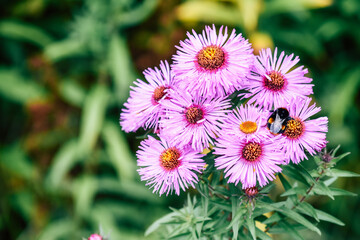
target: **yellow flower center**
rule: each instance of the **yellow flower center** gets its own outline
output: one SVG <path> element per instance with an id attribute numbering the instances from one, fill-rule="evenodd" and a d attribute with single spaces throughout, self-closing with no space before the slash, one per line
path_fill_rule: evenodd
<path id="1" fill-rule="evenodd" d="M 179 157 L 180 159 L 180 153 L 178 149 L 174 147 L 172 147 L 163 151 L 161 155 L 160 156 L 160 165 L 165 169 L 169 171 L 175 169 L 179 166 L 180 162 Z"/>
<path id="2" fill-rule="evenodd" d="M 287 122 L 287 125 L 284 133 L 282 134 L 291 139 L 296 139 L 300 137 L 303 133 L 305 128 L 303 123 L 300 119 L 296 118 L 298 119 L 292 119 Z"/>
<path id="3" fill-rule="evenodd" d="M 251 142 L 245 145 L 242 150 L 242 157 L 246 160 L 252 162 L 256 160 L 261 156 L 262 152 L 262 148 L 260 144 L 259 143 Z"/>
<path id="4" fill-rule="evenodd" d="M 249 121 L 245 121 L 240 124 L 240 129 L 243 133 L 248 134 L 254 133 L 257 129 L 257 124 L 255 122 Z"/>
<path id="5" fill-rule="evenodd" d="M 200 66 L 206 70 L 215 70 L 219 68 L 224 64 L 225 58 L 225 53 L 220 47 L 213 45 L 205 47 L 203 49 L 198 52 L 197 58 L 199 66 Z"/>

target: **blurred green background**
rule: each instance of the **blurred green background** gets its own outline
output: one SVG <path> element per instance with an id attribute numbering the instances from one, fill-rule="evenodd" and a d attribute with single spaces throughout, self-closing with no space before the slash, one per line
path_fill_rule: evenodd
<path id="1" fill-rule="evenodd" d="M 168 206 L 181 207 L 185 195 L 160 198 L 147 189 L 137 174 L 135 154 L 143 132 L 124 134 L 118 123 L 120 110 L 129 93 L 129 85 L 137 78 L 144 79 L 141 72 L 148 67 L 158 66 L 161 59 L 170 61 L 176 45 L 185 38 L 186 31 L 193 29 L 201 31 L 206 24 L 226 25 L 243 33 L 252 43 L 256 54 L 260 48 L 275 46 L 289 54 L 293 52 L 301 58 L 300 63 L 308 68 L 315 85 L 313 98 L 323 110 L 320 115 L 329 117 L 329 148 L 341 144 L 340 153 L 351 151 L 351 155 L 341 162 L 340 168 L 360 172 L 359 132 L 360 86 L 360 0 L 230 0 L 226 1 L 196 0 L 181 1 L 151 0 L 2 0 L 0 11 L 0 127 L 1 131 L 0 152 L 0 239 L 26 240 L 80 239 L 98 231 L 100 224 L 105 232 L 111 232 L 112 239 L 143 239 L 145 229 L 156 219 L 169 211 Z M 323 233 L 320 239 L 360 239 L 360 199 L 356 197 L 336 197 L 334 201 L 324 198 L 308 199 L 317 207 L 332 214 L 346 223 L 345 227 L 320 222 Z M 337 186 L 360 194 L 360 180 L 347 178 L 337 182 Z"/>

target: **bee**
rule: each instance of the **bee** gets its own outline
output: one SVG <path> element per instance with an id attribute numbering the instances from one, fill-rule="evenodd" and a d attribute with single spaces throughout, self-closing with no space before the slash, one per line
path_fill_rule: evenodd
<path id="1" fill-rule="evenodd" d="M 277 108 L 277 109 L 273 111 L 273 112 L 270 116 L 267 121 L 267 127 L 271 133 L 276 135 L 279 134 L 283 133 L 286 130 L 287 122 L 292 119 L 289 115 L 289 113 L 287 109 L 283 108 Z"/>

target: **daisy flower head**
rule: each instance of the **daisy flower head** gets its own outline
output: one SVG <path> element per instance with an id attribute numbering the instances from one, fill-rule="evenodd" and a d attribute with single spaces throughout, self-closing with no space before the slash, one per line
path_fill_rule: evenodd
<path id="1" fill-rule="evenodd" d="M 313 93 L 312 86 L 313 88 L 312 79 L 304 76 L 309 72 L 301 66 L 294 69 L 294 67 L 300 60 L 297 55 L 294 59 L 294 54 L 288 55 L 281 51 L 279 58 L 278 56 L 276 47 L 273 55 L 270 48 L 261 50 L 259 56 L 257 56 L 250 75 L 244 85 L 245 89 L 249 91 L 250 93 L 244 95 L 245 98 L 251 98 L 248 103 L 254 103 L 257 105 L 261 105 L 269 109 L 276 105 L 280 105 L 284 102 L 290 102 L 295 97 L 305 98 L 309 95 Z"/>
<path id="2" fill-rule="evenodd" d="M 246 138 L 240 138 L 235 135 L 224 135 L 217 139 L 217 143 L 214 154 L 219 156 L 215 160 L 215 166 L 218 169 L 224 169 L 225 177 L 228 178 L 228 182 L 238 184 L 240 181 L 243 189 L 255 187 L 258 182 L 261 187 L 266 185 L 269 181 L 275 179 L 275 173 L 282 171 L 279 165 L 284 163 L 285 158 L 281 146 L 281 138 L 280 136 L 270 139 L 266 137 L 248 141 Z"/>
<path id="3" fill-rule="evenodd" d="M 303 99 L 296 98 L 289 105 L 289 113 L 291 120 L 287 121 L 285 130 L 282 134 L 284 137 L 284 148 L 287 159 L 287 163 L 291 161 L 296 164 L 307 158 L 305 150 L 311 155 L 315 154 L 326 146 L 327 142 L 326 138 L 326 134 L 328 130 L 328 117 L 320 117 L 316 119 L 308 119 L 322 109 L 314 104 L 310 106 L 311 98 Z"/>
<path id="4" fill-rule="evenodd" d="M 201 171 L 205 165 L 204 159 L 200 158 L 204 155 L 199 154 L 188 146 L 180 147 L 167 139 L 163 138 L 159 140 L 149 136 L 149 138 L 142 141 L 138 151 L 137 152 L 137 163 L 140 168 L 138 170 L 142 181 L 147 181 L 146 185 L 150 185 L 150 188 L 153 188 L 153 192 L 157 192 L 161 195 L 165 193 L 167 195 L 174 191 L 179 196 L 181 188 L 184 192 L 189 185 L 193 187 L 198 180 L 196 173 Z"/>
<path id="5" fill-rule="evenodd" d="M 221 122 L 226 118 L 226 114 L 230 110 L 226 110 L 231 106 L 230 100 L 223 97 L 219 97 L 214 99 L 210 98 L 205 98 L 190 94 L 189 92 L 177 92 L 172 93 L 172 99 L 165 104 L 166 110 L 166 115 L 161 120 L 162 135 L 173 138 L 176 143 L 182 145 L 190 144 L 192 148 L 198 152 L 202 152 L 206 148 L 210 146 L 210 144 L 214 144 L 212 139 L 216 138 L 219 135 Z"/>
<path id="6" fill-rule="evenodd" d="M 259 139 L 268 135 L 265 126 L 267 119 L 268 111 L 252 105 L 245 104 L 235 108 L 232 112 L 228 114 L 221 127 L 221 134 L 234 134 L 241 138 L 245 138 L 247 140 L 255 139 L 259 141 Z"/>
<path id="7" fill-rule="evenodd" d="M 193 29 L 192 33 L 187 33 L 188 39 L 180 42 L 180 46 L 177 46 L 177 53 L 173 57 L 174 62 L 172 68 L 182 86 L 191 92 L 195 92 L 200 95 L 207 96 L 223 96 L 228 95 L 240 88 L 243 80 L 249 72 L 249 68 L 253 63 L 254 59 L 253 50 L 250 43 L 239 34 L 235 34 L 235 28 L 229 36 L 227 28 L 220 27 L 219 34 L 213 24 L 212 28 L 207 25 L 201 34 L 197 34 Z"/>
<path id="8" fill-rule="evenodd" d="M 161 60 L 160 69 L 156 68 L 153 69 L 149 68 L 144 71 L 144 75 L 147 82 L 138 79 L 135 83 L 134 81 L 135 87 L 131 87 L 130 96 L 124 106 L 125 107 L 120 115 L 120 124 L 125 132 L 129 132 L 136 131 L 139 127 L 150 128 L 155 128 L 155 132 L 158 127 L 158 122 L 160 117 L 164 110 L 163 107 L 163 102 L 167 101 L 170 97 L 168 93 L 170 89 L 174 88 L 174 79 L 167 61 L 163 62 Z"/>

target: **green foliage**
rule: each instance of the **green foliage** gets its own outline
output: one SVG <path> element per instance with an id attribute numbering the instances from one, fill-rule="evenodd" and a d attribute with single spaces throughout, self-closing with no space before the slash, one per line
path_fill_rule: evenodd
<path id="1" fill-rule="evenodd" d="M 304 239 L 310 226 L 310 235 L 321 229 L 323 239 L 355 239 L 360 233 L 357 219 L 359 199 L 345 196 L 356 196 L 352 191 L 359 192 L 359 181 L 352 178 L 358 176 L 360 155 L 359 148 L 359 67 L 360 32 L 358 32 L 360 4 L 357 0 L 332 1 L 316 0 L 236 0 L 227 1 L 191 0 L 184 1 L 136 0 L 83 0 L 47 1 L 43 0 L 13 1 L 5 0 L 1 9 L 0 30 L 0 126 L 1 130 L 0 151 L 0 235 L 5 239 L 57 239 L 80 239 L 98 231 L 100 224 L 106 233 L 111 231 L 111 239 L 143 239 L 144 230 L 157 218 L 169 212 L 168 205 L 178 208 L 182 203 L 182 197 L 163 199 L 153 194 L 138 180 L 134 151 L 140 141 L 133 135 L 125 135 L 118 125 L 120 106 L 129 95 L 129 86 L 145 68 L 158 65 L 160 60 L 171 60 L 174 48 L 190 28 L 203 29 L 204 24 L 226 24 L 229 28 L 234 27 L 248 37 L 256 51 L 260 48 L 277 46 L 282 50 L 294 50 L 315 81 L 314 97 L 323 110 L 323 114 L 329 116 L 329 144 L 343 144 L 340 153 L 325 167 L 319 155 L 314 159 L 320 168 L 310 171 L 313 167 L 306 161 L 302 167 L 290 166 L 279 177 L 279 181 L 262 189 L 261 194 L 271 193 L 271 199 L 265 196 L 253 205 L 240 199 L 241 190 L 234 186 L 216 185 L 223 180 L 221 174 L 212 174 L 213 159 L 207 159 L 209 165 L 197 189 L 203 198 L 196 196 L 187 200 L 191 205 L 169 214 L 149 227 L 146 233 L 148 239 L 158 239 L 154 232 L 170 221 L 169 229 L 163 230 L 164 236 L 173 229 L 172 238 L 193 238 L 203 236 L 218 239 L 222 236 L 241 239 L 270 238 L 255 221 L 264 223 L 272 234 L 290 234 L 293 239 Z M 290 213 L 274 210 L 281 206 L 272 204 L 279 200 L 283 209 L 295 207 Z M 273 186 L 283 184 L 284 192 Z M 351 158 L 344 158 L 348 151 L 352 152 Z M 336 163 L 342 170 L 334 169 Z M 309 222 L 317 227 L 311 229 Z M 308 196 L 300 203 L 302 196 Z M 332 196 L 336 201 L 329 201 Z"/>
<path id="2" fill-rule="evenodd" d="M 148 235 L 158 230 L 164 239 L 207 239 L 211 238 L 218 239 L 258 239 L 269 239 L 278 234 L 288 234 L 293 239 L 304 239 L 300 234 L 307 229 L 321 235 L 321 231 L 317 226 L 319 221 L 325 221 L 342 226 L 345 224 L 335 217 L 314 207 L 305 200 L 314 195 L 322 195 L 333 199 L 333 193 L 325 182 L 329 177 L 328 173 L 335 173 L 341 171 L 334 168 L 335 162 L 318 161 L 318 170 L 312 174 L 300 164 L 296 165 L 292 164 L 285 166 L 289 175 L 284 173 L 277 175 L 285 191 L 280 195 L 286 198 L 281 201 L 273 202 L 273 193 L 265 193 L 261 191 L 254 196 L 248 194 L 232 184 L 224 184 L 222 177 L 215 177 L 216 173 L 208 170 L 213 168 L 213 162 L 209 158 L 213 156 L 209 154 L 205 157 L 209 165 L 201 176 L 201 180 L 196 189 L 200 192 L 201 202 L 195 196 L 192 200 L 189 194 L 185 206 L 179 210 L 173 209 L 173 212 L 166 215 L 151 225 L 145 233 Z M 258 229 L 257 225 L 264 226 L 263 230 Z M 355 174 L 345 174 L 345 176 L 358 176 Z M 331 159 L 341 160 L 342 156 Z"/>

